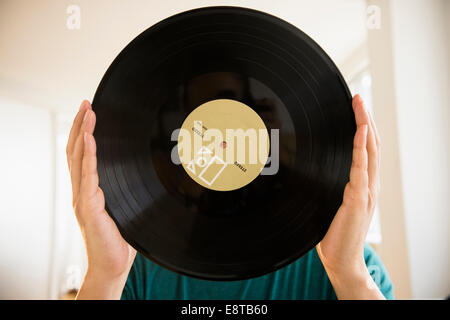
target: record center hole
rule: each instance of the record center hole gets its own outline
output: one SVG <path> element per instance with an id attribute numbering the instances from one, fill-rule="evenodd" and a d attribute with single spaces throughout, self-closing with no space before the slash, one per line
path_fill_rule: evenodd
<path id="1" fill-rule="evenodd" d="M 221 147 L 224 149 L 225 149 L 227 145 L 226 141 L 222 141 L 221 143 Z"/>

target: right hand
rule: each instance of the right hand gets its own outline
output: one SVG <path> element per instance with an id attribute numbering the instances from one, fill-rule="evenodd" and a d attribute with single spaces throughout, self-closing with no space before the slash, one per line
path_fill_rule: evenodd
<path id="1" fill-rule="evenodd" d="M 85 100 L 82 103 L 71 128 L 66 151 L 72 186 L 73 206 L 80 229 L 86 245 L 88 264 L 87 272 L 84 282 L 88 278 L 97 281 L 113 282 L 119 280 L 124 283 L 132 265 L 136 252 L 122 237 L 116 225 L 105 209 L 105 199 L 102 191 L 99 186 L 99 180 L 97 170 L 96 143 L 93 134 L 96 121 L 96 117 L 89 102 Z"/>

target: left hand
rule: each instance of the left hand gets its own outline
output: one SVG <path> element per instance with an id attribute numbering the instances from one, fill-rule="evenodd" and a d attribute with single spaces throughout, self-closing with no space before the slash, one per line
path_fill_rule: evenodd
<path id="1" fill-rule="evenodd" d="M 367 269 L 364 258 L 364 243 L 374 211 L 379 191 L 380 141 L 372 116 L 366 109 L 360 96 L 356 95 L 352 102 L 357 128 L 354 139 L 353 158 L 350 174 L 350 179 L 345 188 L 342 204 L 338 210 L 324 238 L 317 246 L 317 252 L 339 298 L 364 298 L 359 293 L 362 288 L 350 288 L 351 286 L 360 285 L 370 288 L 374 284 Z M 374 296 L 366 296 L 370 298 L 383 297 L 376 286 L 378 293 Z"/>

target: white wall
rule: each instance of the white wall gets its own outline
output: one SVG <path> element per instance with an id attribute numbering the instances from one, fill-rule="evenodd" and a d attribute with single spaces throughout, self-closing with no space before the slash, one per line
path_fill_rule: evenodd
<path id="1" fill-rule="evenodd" d="M 390 0 L 368 0 L 368 4 L 377 6 L 381 14 L 380 29 L 368 29 L 368 48 L 372 81 L 372 95 L 374 116 L 382 143 L 382 149 L 380 178 L 381 186 L 378 204 L 380 212 L 381 228 L 383 241 L 379 247 L 379 252 L 383 261 L 387 268 L 394 285 L 394 293 L 396 298 L 403 299 L 411 299 L 411 294 L 407 237 L 405 227 L 405 212 L 403 202 L 403 190 L 401 172 L 401 166 L 399 146 L 398 127 L 396 99 L 396 85 L 395 81 L 392 37 Z"/>
<path id="2" fill-rule="evenodd" d="M 405 211 L 413 298 L 444 298 L 450 294 L 450 239 L 449 235 L 450 197 L 450 131 L 449 127 L 450 115 L 449 70 L 450 53 L 448 49 L 446 27 L 446 20 L 450 20 L 450 11 L 444 12 L 446 0 L 394 0 L 392 4 L 392 19 L 394 68 L 396 91 L 401 163 L 404 193 L 404 205 Z"/>
<path id="3" fill-rule="evenodd" d="M 49 275 L 53 198 L 52 178 L 53 174 L 52 120 L 50 111 L 28 106 L 4 99 L 0 99 L 0 246 L 0 299 L 41 299 L 47 297 Z"/>

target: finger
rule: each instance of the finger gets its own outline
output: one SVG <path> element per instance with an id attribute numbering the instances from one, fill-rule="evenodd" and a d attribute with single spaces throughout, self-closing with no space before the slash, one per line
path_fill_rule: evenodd
<path id="1" fill-rule="evenodd" d="M 370 120 L 369 119 L 367 111 L 365 109 L 364 104 L 359 94 L 358 94 L 353 98 L 352 105 L 355 116 L 355 121 L 357 126 L 357 130 L 355 134 L 354 141 L 352 165 L 350 173 L 350 185 L 354 188 L 358 189 L 363 187 L 367 187 L 368 183 L 368 176 L 367 171 L 368 163 L 367 142 L 368 129 Z"/>
<path id="2" fill-rule="evenodd" d="M 70 160 L 70 166 L 69 170 L 71 179 L 72 189 L 72 203 L 74 207 L 78 198 L 80 181 L 81 177 L 80 178 L 81 172 L 81 164 L 82 156 L 83 142 L 82 135 L 78 135 L 74 145 Z"/>
<path id="3" fill-rule="evenodd" d="M 357 127 L 363 125 L 369 125 L 370 121 L 369 118 L 368 113 L 365 108 L 363 101 L 359 94 L 356 94 L 352 101 L 352 105 L 355 115 L 355 119 Z"/>
<path id="4" fill-rule="evenodd" d="M 86 111 L 85 117 L 83 120 L 82 126 L 81 126 L 80 130 L 80 134 L 81 136 L 83 132 L 87 132 L 88 133 L 93 134 L 95 128 L 96 120 L 96 116 L 94 111 L 90 109 Z"/>
<path id="5" fill-rule="evenodd" d="M 82 173 L 80 187 L 80 195 L 88 199 L 93 197 L 97 193 L 98 187 L 97 159 L 96 154 L 96 145 L 95 140 L 91 133 L 84 132 L 84 149 L 82 163 Z"/>
<path id="6" fill-rule="evenodd" d="M 83 139 L 84 132 L 91 134 L 93 133 L 95 126 L 95 114 L 92 110 L 88 109 L 82 122 L 73 150 L 71 154 L 70 163 L 71 161 L 70 170 L 70 174 L 72 183 L 72 187 L 73 205 L 77 201 L 80 188 L 81 177 L 82 161 L 84 149 L 84 137 Z"/>
<path id="7" fill-rule="evenodd" d="M 375 137 L 377 149 L 377 156 L 378 166 L 380 165 L 381 149 L 381 143 L 377 128 L 374 120 L 372 115 L 370 113 L 369 115 L 371 126 L 375 134 Z"/>
<path id="8" fill-rule="evenodd" d="M 377 182 L 378 164 L 378 151 L 374 129 L 372 125 L 371 117 L 370 113 L 366 109 L 364 103 L 360 95 L 356 95 L 354 99 L 353 105 L 355 112 L 355 119 L 358 126 L 364 125 L 368 125 L 367 132 L 367 137 L 366 141 L 367 145 L 367 156 L 368 162 L 367 166 L 368 180 L 368 185 L 373 193 L 376 189 Z"/>
<path id="9" fill-rule="evenodd" d="M 68 142 L 66 148 L 66 154 L 69 167 L 70 169 L 70 162 L 71 154 L 75 145 L 76 140 L 79 134 L 79 131 L 86 111 L 91 108 L 89 101 L 85 100 L 84 100 L 81 104 L 78 112 L 74 119 L 69 135 Z"/>
<path id="10" fill-rule="evenodd" d="M 369 115 L 370 121 L 375 133 L 376 141 L 378 147 L 380 147 L 380 143 L 381 143 L 378 131 L 374 120 L 372 115 L 370 113 Z"/>
<path id="11" fill-rule="evenodd" d="M 359 190 L 367 188 L 368 184 L 368 177 L 367 172 L 368 162 L 367 147 L 367 143 L 368 125 L 360 125 L 357 129 L 354 139 L 353 156 L 352 164 L 350 172 L 350 184 L 354 190 Z"/>
<path id="12" fill-rule="evenodd" d="M 376 141 L 376 137 L 374 129 L 372 125 L 371 116 L 369 112 L 369 122 L 367 142 L 368 158 L 368 163 L 369 185 L 373 192 L 376 188 L 378 172 L 378 149 Z"/>

